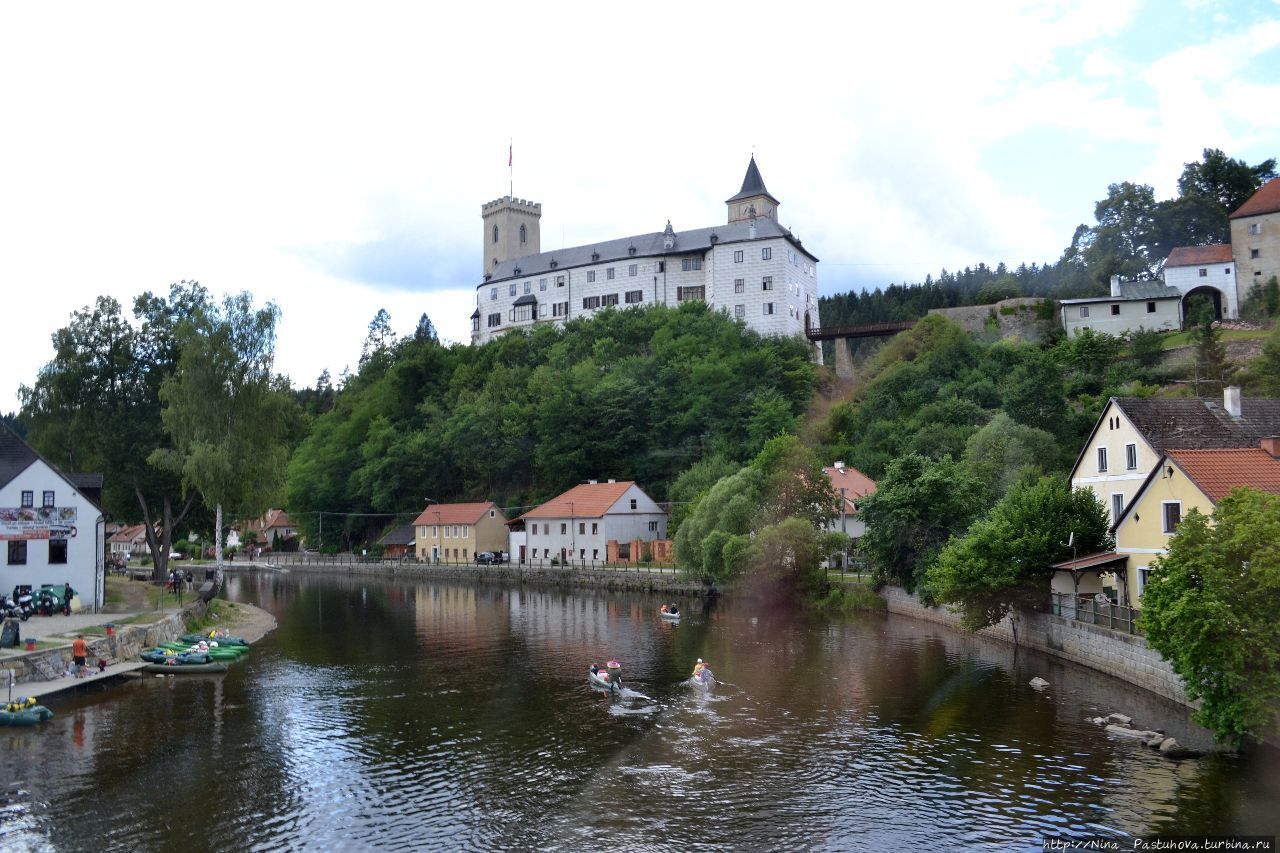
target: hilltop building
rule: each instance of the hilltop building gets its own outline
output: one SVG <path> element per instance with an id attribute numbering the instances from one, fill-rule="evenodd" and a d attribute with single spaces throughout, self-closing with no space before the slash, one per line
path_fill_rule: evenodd
<path id="1" fill-rule="evenodd" d="M 587 316 L 605 308 L 701 301 L 746 323 L 748 327 L 767 335 L 798 335 L 817 323 L 817 258 L 802 246 L 800 239 L 778 222 L 779 201 L 768 192 L 756 163 L 751 158 L 740 191 L 727 200 L 727 222 L 722 225 L 677 232 L 668 220 L 665 230 L 544 252 L 540 245 L 541 204 L 508 196 L 483 204 L 483 282 L 476 287 L 476 308 L 471 317 L 472 343 L 485 343 L 511 330 Z"/>
<path id="2" fill-rule="evenodd" d="M 1262 285 L 1273 276 L 1280 276 L 1280 179 L 1273 179 L 1264 185 L 1239 208 L 1229 215 L 1232 253 L 1239 277 L 1240 287 L 1246 294 L 1255 285 Z"/>

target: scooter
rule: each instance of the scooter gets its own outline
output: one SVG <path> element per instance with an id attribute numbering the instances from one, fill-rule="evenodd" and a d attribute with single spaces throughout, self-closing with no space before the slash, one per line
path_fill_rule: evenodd
<path id="1" fill-rule="evenodd" d="M 0 618 L 18 618 L 25 622 L 29 617 L 30 613 L 22 609 L 11 597 L 0 595 Z"/>
<path id="2" fill-rule="evenodd" d="M 22 621 L 26 621 L 35 611 L 35 606 L 31 592 L 31 586 L 15 586 L 13 596 L 9 598 L 9 602 L 19 610 L 19 617 Z"/>

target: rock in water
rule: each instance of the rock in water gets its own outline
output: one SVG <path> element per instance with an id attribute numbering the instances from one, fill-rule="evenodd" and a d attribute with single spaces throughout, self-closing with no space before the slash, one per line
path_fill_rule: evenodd
<path id="1" fill-rule="evenodd" d="M 1035 677 L 1028 683 L 1034 688 L 1040 690 L 1049 686 L 1049 682 L 1039 677 Z"/>
<path id="2" fill-rule="evenodd" d="M 1133 718 L 1119 713 L 1112 713 L 1108 715 L 1108 720 L 1119 725 L 1127 726 L 1131 724 Z"/>

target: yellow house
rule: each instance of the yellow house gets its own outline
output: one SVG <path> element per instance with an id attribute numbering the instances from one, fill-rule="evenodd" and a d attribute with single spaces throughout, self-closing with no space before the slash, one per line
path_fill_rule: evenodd
<path id="1" fill-rule="evenodd" d="M 1166 451 L 1177 449 L 1256 448 L 1262 438 L 1280 434 L 1280 399 L 1242 399 L 1239 388 L 1227 387 L 1221 404 L 1208 400 L 1117 397 L 1110 398 L 1070 474 L 1072 488 L 1090 488 L 1104 504 L 1114 525 Z"/>
<path id="2" fill-rule="evenodd" d="M 442 562 L 455 563 L 472 561 L 479 552 L 505 552 L 508 547 L 507 519 L 501 509 L 491 501 L 471 503 L 431 504 L 415 520 L 414 554 L 419 561 L 437 563 Z"/>
<path id="3" fill-rule="evenodd" d="M 1114 528 L 1117 554 L 1128 558 L 1124 588 L 1131 604 L 1137 604 L 1151 571 L 1150 565 L 1159 556 L 1167 552 L 1169 538 L 1176 532 L 1179 523 L 1192 508 L 1211 516 L 1218 501 L 1240 486 L 1280 494 L 1280 438 L 1269 437 L 1260 441 L 1260 446 L 1245 448 L 1170 450 L 1164 454 L 1121 515 Z"/>

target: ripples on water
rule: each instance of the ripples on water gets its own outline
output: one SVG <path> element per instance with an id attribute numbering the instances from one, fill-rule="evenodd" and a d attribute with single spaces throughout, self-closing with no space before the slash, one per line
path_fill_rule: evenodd
<path id="1" fill-rule="evenodd" d="M 837 624 L 755 614 L 742 603 L 667 625 L 656 618 L 656 601 L 642 596 L 269 575 L 236 579 L 231 594 L 276 611 L 281 627 L 224 677 L 156 678 L 58 706 L 56 719 L 38 732 L 0 731 L 0 846 L 6 849 L 600 849 L 1039 849 L 1041 837 L 1191 832 L 1277 832 L 1271 806 L 1280 788 L 1273 755 L 1248 760 L 1217 757 L 1175 764 L 1133 744 L 1110 741 L 1083 718 L 1098 711 L 1127 710 L 1145 724 L 1177 730 L 1181 713 L 1103 676 L 981 642 L 912 620 L 878 616 Z M 623 661 L 627 694 L 618 699 L 588 686 L 586 668 L 613 655 Z M 705 657 L 725 684 L 705 696 L 684 683 L 695 658 Z M 1044 693 L 1025 686 L 1038 673 L 1052 682 Z"/>

